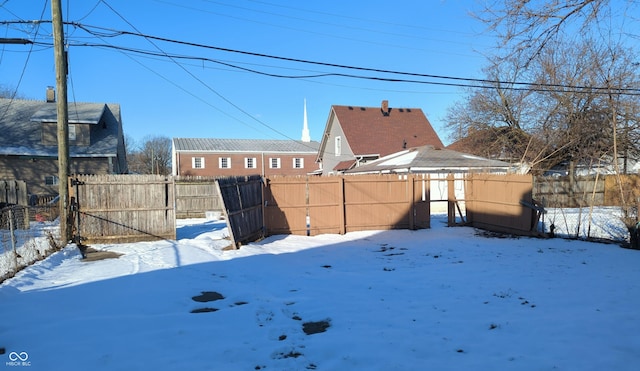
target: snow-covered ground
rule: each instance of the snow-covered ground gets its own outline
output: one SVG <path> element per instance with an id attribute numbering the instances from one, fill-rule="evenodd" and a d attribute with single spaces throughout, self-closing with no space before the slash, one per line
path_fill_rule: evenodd
<path id="1" fill-rule="evenodd" d="M 436 217 L 430 230 L 411 231 L 403 230 L 314 236 L 274 236 L 234 251 L 223 251 L 228 244 L 226 225 L 219 221 L 181 220 L 177 241 L 92 246 L 97 249 L 122 253 L 120 258 L 89 262 L 82 261 L 77 250 L 71 246 L 30 267 L 0 285 L 0 355 L 6 369 L 25 367 L 35 370 L 425 370 L 637 370 L 640 362 L 640 252 L 615 245 L 561 239 L 489 238 L 468 227 L 446 228 L 446 217 Z"/>

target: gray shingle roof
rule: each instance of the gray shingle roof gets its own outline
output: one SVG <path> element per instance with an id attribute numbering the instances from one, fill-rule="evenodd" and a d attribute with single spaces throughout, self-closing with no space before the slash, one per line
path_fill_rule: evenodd
<path id="1" fill-rule="evenodd" d="M 68 112 L 68 122 L 72 124 L 76 123 L 89 124 L 97 124 L 99 123 L 105 109 L 105 104 L 86 103 L 80 104 L 70 102 Z M 30 120 L 36 122 L 48 122 L 53 123 L 57 122 L 57 104 L 44 104 L 33 114 Z"/>
<path id="2" fill-rule="evenodd" d="M 54 122 L 58 121 L 52 116 L 56 113 L 56 103 L 49 103 L 44 101 L 7 99 L 0 98 L 0 155 L 42 156 L 57 157 L 57 146 L 42 145 L 42 137 L 41 122 Z M 69 103 L 69 123 L 97 124 L 103 117 L 107 126 L 91 129 L 91 142 L 89 146 L 70 146 L 70 157 L 101 157 L 116 156 L 118 152 L 118 137 L 121 129 L 120 116 L 120 106 L 116 104 L 92 103 Z"/>
<path id="3" fill-rule="evenodd" d="M 271 140 L 249 139 L 232 139 L 210 138 L 173 138 L 173 146 L 176 151 L 199 152 L 226 152 L 259 153 L 263 152 L 276 153 L 303 153 L 316 154 L 319 147 L 319 143 L 315 141 L 307 142 L 292 140 Z"/>

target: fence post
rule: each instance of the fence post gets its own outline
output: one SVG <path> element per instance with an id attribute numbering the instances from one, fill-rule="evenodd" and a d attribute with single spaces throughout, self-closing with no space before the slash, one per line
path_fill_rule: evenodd
<path id="1" fill-rule="evenodd" d="M 455 195 L 455 191 L 454 178 L 453 174 L 447 174 L 447 188 L 448 218 L 448 226 L 454 226 L 456 223 L 456 214 Z"/>
<path id="2" fill-rule="evenodd" d="M 338 188 L 338 193 L 340 198 L 338 208 L 339 206 L 339 216 L 340 230 L 340 234 L 346 234 L 346 217 L 345 213 L 346 211 L 345 200 L 345 196 L 344 177 L 339 175 L 337 184 L 339 189 Z"/>
<path id="3" fill-rule="evenodd" d="M 407 192 L 409 200 L 409 230 L 416 230 L 415 223 L 415 175 L 409 175 L 405 177 L 406 183 L 407 181 L 408 192 Z"/>
<path id="4" fill-rule="evenodd" d="M 10 206 L 8 209 L 9 222 L 10 230 L 10 234 L 11 244 L 14 255 L 14 267 L 13 274 L 17 273 L 18 269 L 18 256 L 16 244 L 15 227 L 13 221 L 14 216 L 13 207 Z"/>

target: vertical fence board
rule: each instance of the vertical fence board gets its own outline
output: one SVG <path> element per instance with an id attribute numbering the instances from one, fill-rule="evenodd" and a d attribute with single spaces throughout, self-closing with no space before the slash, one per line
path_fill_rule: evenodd
<path id="1" fill-rule="evenodd" d="M 467 178 L 465 190 L 465 199 L 468 222 L 477 227 L 501 232 L 518 233 L 531 233 L 535 219 L 535 212 L 522 203 L 532 204 L 532 177 L 528 175 L 503 175 L 481 174 L 470 174 Z"/>
<path id="2" fill-rule="evenodd" d="M 255 175 L 251 176 L 246 176 L 222 178 L 217 180 L 218 187 L 223 203 L 229 230 L 234 246 L 247 242 L 252 241 L 264 235 L 263 198 L 263 183 L 261 175 Z"/>
<path id="3" fill-rule="evenodd" d="M 269 234 L 291 234 L 302 235 L 306 234 L 307 228 L 306 222 L 307 212 L 307 177 L 275 177 L 267 180 L 265 195 L 265 226 Z"/>
<path id="4" fill-rule="evenodd" d="M 430 226 L 429 190 L 428 177 L 417 178 L 413 176 L 383 175 L 312 177 L 281 177 L 268 179 L 265 194 L 266 199 L 265 216 L 265 224 L 268 235 L 284 233 L 315 235 L 325 233 L 343 233 L 362 230 L 378 230 L 404 228 L 412 229 L 419 228 L 426 228 Z"/>
<path id="5" fill-rule="evenodd" d="M 75 232 L 87 243 L 117 243 L 166 239 L 176 239 L 173 179 L 157 175 L 78 175 L 72 177 L 70 195 L 77 201 L 79 208 L 80 228 Z"/>
<path id="6" fill-rule="evenodd" d="M 222 211 L 223 207 L 220 195 L 216 186 L 216 180 L 218 177 L 181 177 L 175 177 L 176 209 L 176 218 L 201 218 L 206 216 L 206 212 L 211 211 Z"/>

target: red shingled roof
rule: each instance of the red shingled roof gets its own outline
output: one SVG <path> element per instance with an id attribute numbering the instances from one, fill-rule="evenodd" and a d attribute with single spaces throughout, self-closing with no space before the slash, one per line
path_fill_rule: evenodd
<path id="1" fill-rule="evenodd" d="M 389 107 L 387 112 L 382 111 L 382 107 L 367 107 L 337 106 L 331 106 L 339 122 L 350 147 L 355 155 L 362 155 L 377 154 L 384 156 L 400 151 L 407 148 L 431 145 L 437 148 L 445 147 L 421 109 L 417 108 L 395 108 Z"/>
<path id="2" fill-rule="evenodd" d="M 342 161 L 337 164 L 333 169 L 333 170 L 338 171 L 343 171 L 352 169 L 355 166 L 356 160 L 350 160 L 346 161 Z"/>

